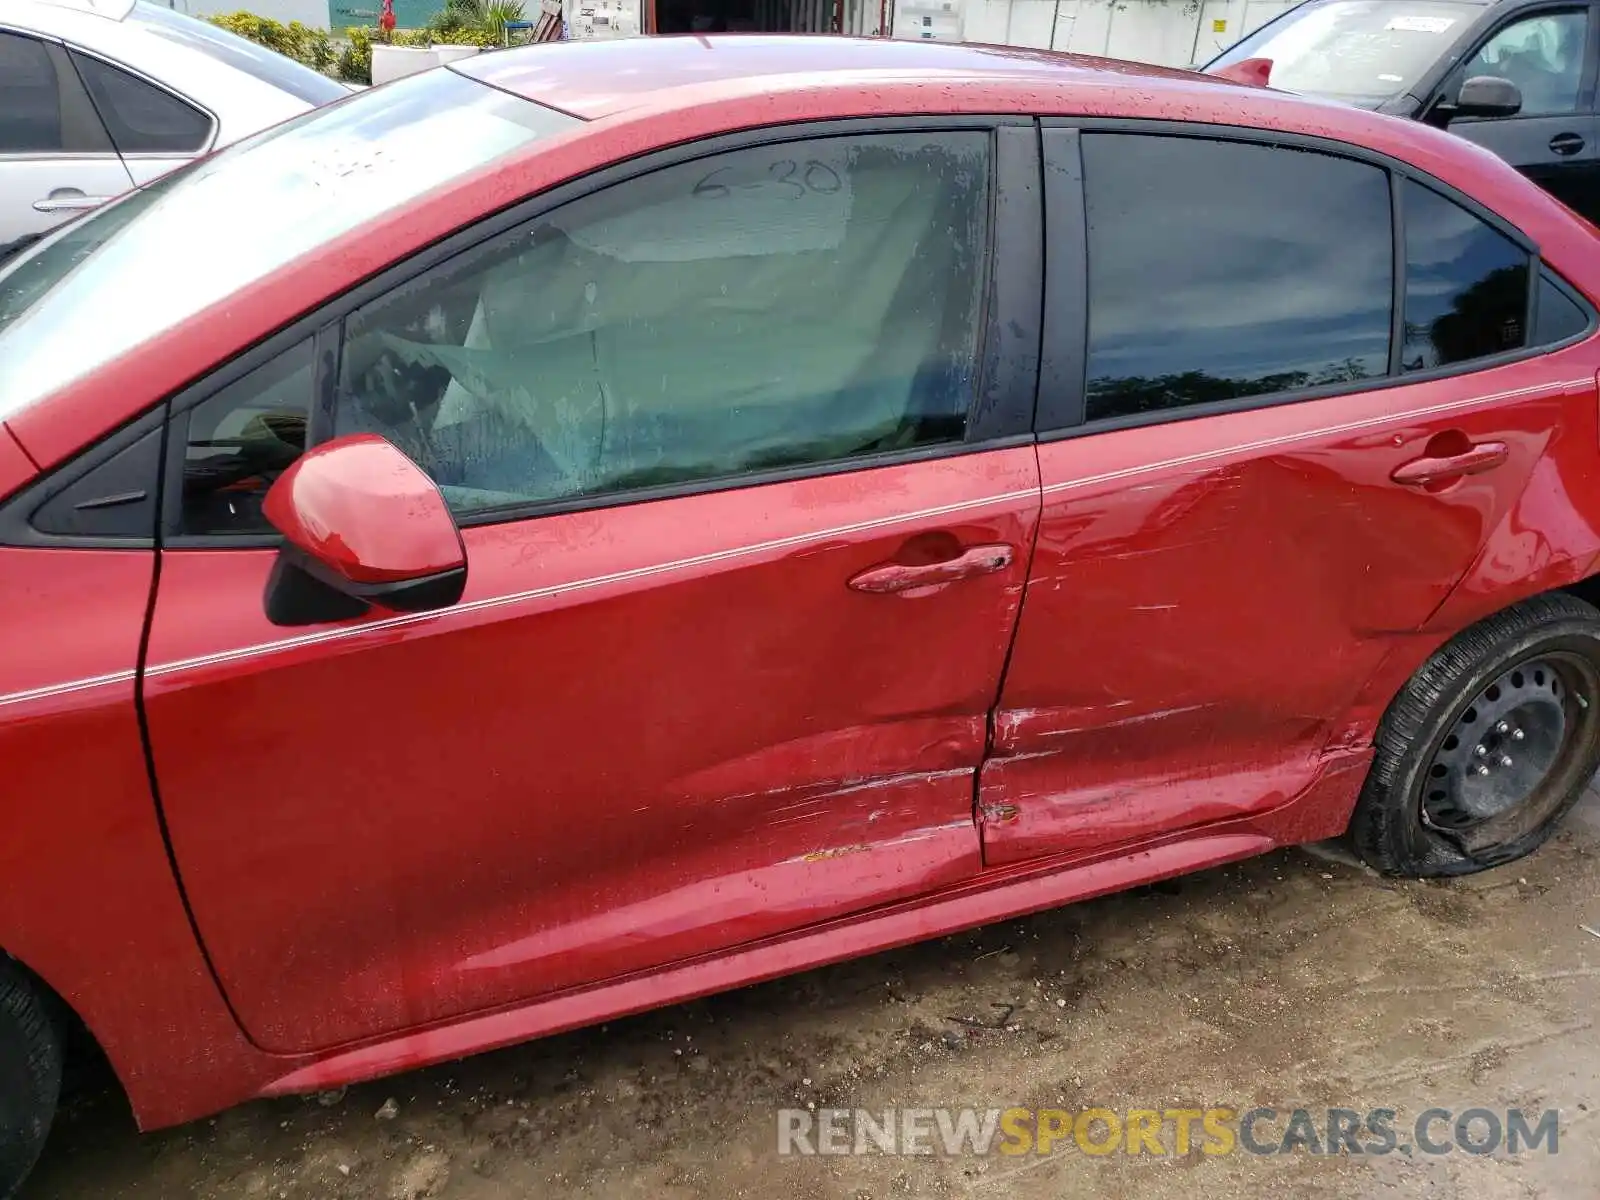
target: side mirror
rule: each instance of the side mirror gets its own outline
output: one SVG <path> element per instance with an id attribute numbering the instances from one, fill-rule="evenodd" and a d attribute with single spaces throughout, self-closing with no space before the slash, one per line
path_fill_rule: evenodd
<path id="1" fill-rule="evenodd" d="M 1519 88 L 1509 80 L 1493 76 L 1474 76 L 1464 81 L 1454 102 L 1441 102 L 1435 110 L 1443 119 L 1441 124 L 1446 125 L 1452 120 L 1462 117 L 1504 118 L 1516 115 L 1522 107 L 1522 98 Z"/>
<path id="2" fill-rule="evenodd" d="M 295 625 L 344 619 L 365 614 L 372 606 L 407 613 L 448 607 L 460 599 L 466 584 L 466 555 L 459 531 L 437 486 L 414 462 L 388 441 L 371 433 L 336 438 L 303 454 L 278 477 L 263 501 L 263 515 L 286 539 L 266 587 L 266 616 L 276 624 Z"/>

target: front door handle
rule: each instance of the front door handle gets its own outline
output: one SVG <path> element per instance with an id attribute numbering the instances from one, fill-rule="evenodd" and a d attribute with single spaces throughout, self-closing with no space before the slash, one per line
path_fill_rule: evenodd
<path id="1" fill-rule="evenodd" d="M 1396 482 L 1410 486 L 1426 486 L 1488 471 L 1503 464 L 1508 459 L 1508 448 L 1504 442 L 1483 442 L 1460 453 L 1435 457 L 1423 457 L 1409 461 L 1396 468 L 1390 477 Z"/>
<path id="2" fill-rule="evenodd" d="M 966 548 L 954 557 L 935 562 L 919 564 L 886 563 L 866 569 L 849 579 L 849 586 L 855 590 L 872 594 L 921 595 L 954 582 L 1004 570 L 1013 560 L 1013 548 L 1006 544 L 989 544 Z"/>
<path id="3" fill-rule="evenodd" d="M 1558 155 L 1569 156 L 1577 153 L 1583 149 L 1585 143 L 1583 137 L 1573 132 L 1563 132 L 1552 137 L 1549 143 L 1550 150 Z"/>

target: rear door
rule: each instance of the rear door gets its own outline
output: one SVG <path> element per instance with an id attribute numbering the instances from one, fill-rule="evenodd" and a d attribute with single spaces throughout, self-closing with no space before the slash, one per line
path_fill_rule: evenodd
<path id="1" fill-rule="evenodd" d="M 1491 150 L 1591 220 L 1600 219 L 1600 129 L 1594 110 L 1597 31 L 1594 6 L 1553 4 L 1524 9 L 1494 27 L 1451 75 L 1445 94 L 1453 94 L 1463 80 L 1477 76 L 1496 76 L 1516 84 L 1522 96 L 1522 110 L 1509 118 L 1461 118 L 1450 122 L 1449 131 Z"/>
<path id="2" fill-rule="evenodd" d="M 638 165 L 462 237 L 255 352 L 177 402 L 168 523 L 142 693 L 163 808 L 186 894 L 223 987 L 254 1040 L 280 1052 L 329 1046 L 701 955 L 965 879 L 981 867 L 973 794 L 1036 531 L 1040 491 L 1031 431 L 1041 288 L 1037 134 L 1031 122 L 899 122 L 764 133 Z M 263 485 L 300 450 L 310 438 L 379 431 L 431 471 L 463 524 L 470 575 L 464 602 L 438 614 L 283 628 L 267 622 L 261 596 L 277 550 L 258 513 Z"/>
<path id="3" fill-rule="evenodd" d="M 1455 195 L 1306 139 L 1248 140 L 1201 127 L 1173 137 L 1154 125 L 1116 130 L 1046 128 L 1049 284 L 1039 412 L 1044 503 L 1039 542 L 980 792 L 987 863 L 1082 851 L 1275 808 L 1362 758 L 1337 738 L 1341 716 L 1398 637 L 1424 624 L 1478 555 L 1576 402 L 1593 407 L 1593 380 L 1551 386 L 1529 347 L 1581 337 L 1589 319 L 1556 281 L 1540 281 L 1539 325 L 1527 330 L 1536 261 L 1522 237 Z"/>
<path id="4" fill-rule="evenodd" d="M 81 84 L 65 49 L 57 43 L 0 27 L 0 258 L 69 218 L 127 190 L 133 182 Z"/>

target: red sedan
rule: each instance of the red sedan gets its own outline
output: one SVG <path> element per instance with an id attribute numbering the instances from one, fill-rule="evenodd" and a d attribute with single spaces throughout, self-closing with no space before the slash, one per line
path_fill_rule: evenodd
<path id="1" fill-rule="evenodd" d="M 1463 874 L 1520 857 L 1548 836 L 1600 762 L 1600 404 L 1596 232 L 1488 152 L 1423 126 L 1185 73 L 975 46 L 748 37 L 575 44 L 496 53 L 358 95 L 235 146 L 56 233 L 0 276 L 0 725 L 7 798 L 0 875 L 0 1194 L 20 1181 L 50 1123 L 69 1009 L 109 1055 L 145 1128 L 184 1121 L 251 1097 L 321 1090 L 1346 831 L 1368 863 L 1401 875 Z"/>

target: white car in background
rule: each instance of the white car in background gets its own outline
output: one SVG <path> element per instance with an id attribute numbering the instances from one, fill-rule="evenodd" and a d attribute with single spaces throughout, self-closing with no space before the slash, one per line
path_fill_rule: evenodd
<path id="1" fill-rule="evenodd" d="M 166 0 L 0 0 L 0 259 L 64 221 L 215 148 L 350 94 L 350 88 L 301 64 L 170 7 Z"/>

